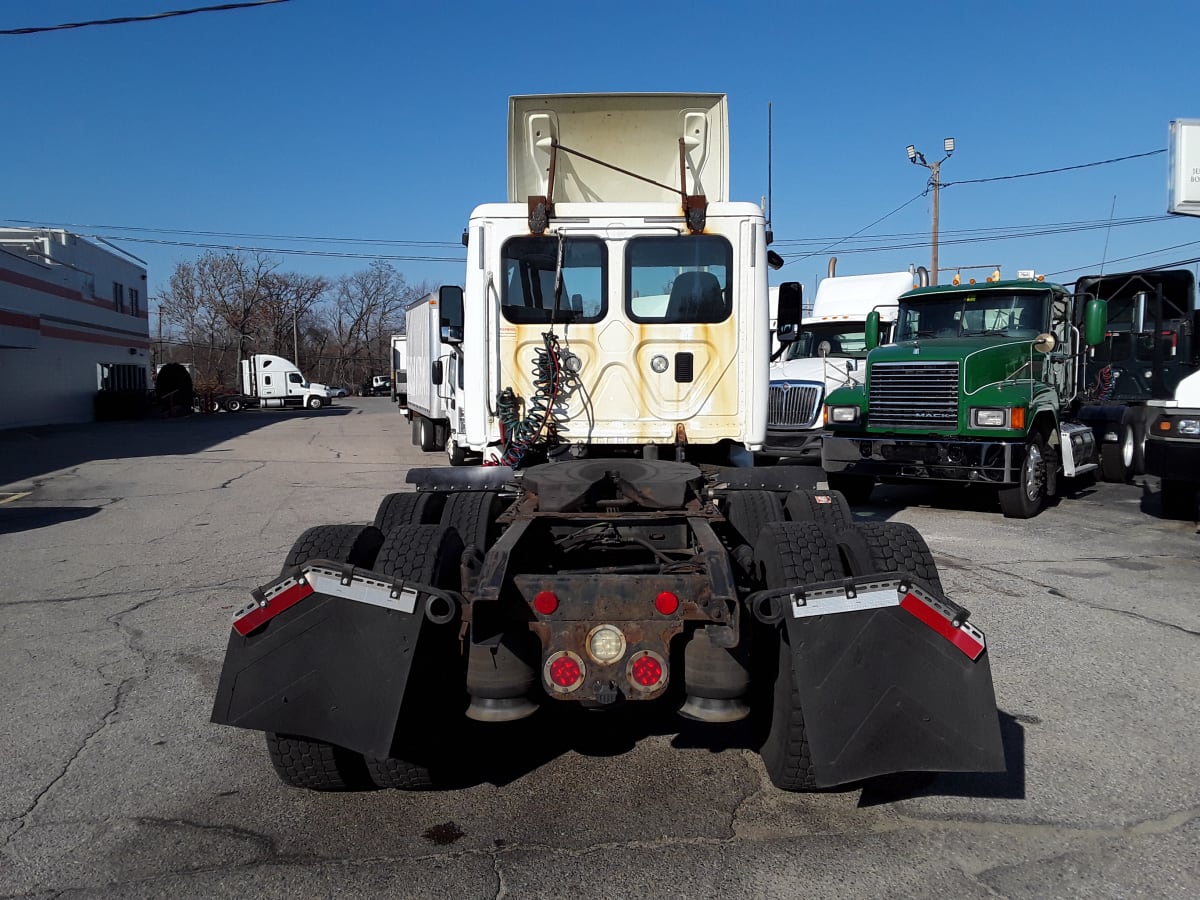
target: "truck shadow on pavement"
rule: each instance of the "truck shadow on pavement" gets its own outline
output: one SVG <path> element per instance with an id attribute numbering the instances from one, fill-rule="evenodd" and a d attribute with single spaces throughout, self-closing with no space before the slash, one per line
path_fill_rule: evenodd
<path id="1" fill-rule="evenodd" d="M 98 422 L 0 431 L 0 485 L 27 482 L 46 474 L 96 460 L 150 457 L 162 455 L 189 455 L 256 430 L 298 419 L 354 414 L 356 409 L 336 405 L 319 410 L 259 410 L 230 413 L 197 414 L 172 418 Z"/>
<path id="2" fill-rule="evenodd" d="M 885 521 L 904 508 L 925 508 L 983 513 L 1002 517 L 995 489 L 987 486 L 932 483 L 916 485 L 904 484 L 877 485 L 867 504 L 854 507 L 855 518 L 864 521 Z M 1060 482 L 1057 495 L 1046 502 L 1046 509 L 1054 509 L 1063 499 L 1077 501 L 1097 495 L 1099 488 L 1095 483 L 1080 479 Z"/>
<path id="3" fill-rule="evenodd" d="M 0 535 L 33 530 L 52 526 L 89 517 L 100 511 L 101 507 L 12 507 L 0 505 Z"/>
<path id="4" fill-rule="evenodd" d="M 1026 795 L 1025 734 L 1023 723 L 1041 724 L 1035 717 L 1015 716 L 999 710 L 999 719 L 1006 771 L 994 773 L 905 773 L 879 777 L 861 784 L 862 792 L 858 805 L 865 808 L 920 797 L 947 796 L 1005 799 L 1024 799 Z"/>
<path id="5" fill-rule="evenodd" d="M 670 743 L 674 750 L 706 750 L 712 753 L 755 749 L 754 732 L 749 720 L 726 725 L 705 725 L 630 706 L 602 713 L 579 710 L 544 710 L 527 720 L 500 727 L 508 733 L 498 736 L 496 725 L 481 725 L 478 734 L 469 736 L 463 746 L 488 746 L 487 754 L 465 754 L 472 758 L 457 769 L 461 777 L 448 787 L 465 788 L 484 783 L 505 786 L 570 752 L 592 757 L 615 757 L 631 752 L 646 738 L 672 735 Z M 1006 768 L 1003 773 L 909 773 L 879 777 L 828 790 L 833 793 L 861 791 L 859 807 L 880 805 L 923 796 L 949 796 L 1021 799 L 1025 796 L 1025 739 L 1022 721 L 1037 721 L 999 712 Z"/>

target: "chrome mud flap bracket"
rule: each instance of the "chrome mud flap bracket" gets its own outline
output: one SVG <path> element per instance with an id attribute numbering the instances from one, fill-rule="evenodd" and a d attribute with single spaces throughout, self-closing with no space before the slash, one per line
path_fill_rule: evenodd
<path id="1" fill-rule="evenodd" d="M 870 576 L 798 589 L 767 590 L 749 598 L 755 615 L 764 622 L 784 622 L 792 652 L 792 673 L 800 698 L 817 786 L 830 787 L 884 774 L 919 771 L 950 772 L 1004 772 L 1005 762 L 985 637 L 967 618 L 968 612 L 915 581 L 887 576 Z"/>
<path id="2" fill-rule="evenodd" d="M 462 604 L 459 595 L 416 583 L 394 581 L 382 575 L 326 560 L 311 560 L 252 593 L 253 601 L 236 612 L 211 716 L 214 723 L 315 738 L 375 756 L 389 756 L 416 647 L 426 628 L 451 622 Z"/>

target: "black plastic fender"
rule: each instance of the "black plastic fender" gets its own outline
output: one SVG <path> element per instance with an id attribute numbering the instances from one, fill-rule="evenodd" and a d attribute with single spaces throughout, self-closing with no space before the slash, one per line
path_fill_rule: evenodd
<path id="1" fill-rule="evenodd" d="M 945 600 L 932 600 L 933 606 L 912 605 L 906 600 L 904 604 L 817 614 L 779 602 L 791 649 L 793 678 L 799 692 L 817 787 L 830 787 L 888 773 L 923 771 L 952 772 L 1001 772 L 1006 767 L 988 655 L 979 630 L 970 628 L 980 639 L 978 656 L 974 658 L 955 641 L 964 635 L 966 612 Z M 918 590 L 914 592 L 928 599 L 936 595 Z"/>
<path id="2" fill-rule="evenodd" d="M 377 757 L 387 757 L 391 751 L 414 653 L 423 628 L 433 627 L 420 603 L 411 614 L 315 592 L 244 637 L 232 630 L 211 716 L 214 723 L 314 738 Z"/>

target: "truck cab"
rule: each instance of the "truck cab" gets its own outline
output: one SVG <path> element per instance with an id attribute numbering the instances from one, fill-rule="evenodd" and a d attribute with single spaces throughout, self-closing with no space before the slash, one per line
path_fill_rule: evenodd
<path id="1" fill-rule="evenodd" d="M 763 210 L 757 204 L 728 202 L 727 113 L 724 95 L 561 95 L 552 97 L 513 97 L 509 107 L 509 201 L 476 207 L 466 230 L 467 261 L 461 336 L 462 388 L 454 388 L 451 442 L 514 464 L 534 445 L 575 457 L 592 454 L 705 455 L 745 460 L 762 447 L 765 431 L 769 343 L 766 230 Z M 661 184 L 683 173 L 683 190 Z"/>
<path id="2" fill-rule="evenodd" d="M 819 284 L 811 315 L 803 319 L 797 332 L 780 331 L 784 349 L 779 360 L 771 364 L 769 404 L 765 453 L 780 456 L 819 456 L 823 423 L 822 414 L 826 393 L 861 380 L 867 355 L 866 318 L 873 310 L 879 314 L 880 342 L 888 343 L 899 296 L 913 287 L 913 274 L 908 271 L 851 276 L 834 275 L 836 259 L 830 260 L 829 275 Z"/>
<path id="3" fill-rule="evenodd" d="M 864 501 L 878 478 L 975 483 L 996 487 L 1004 514 L 1025 519 L 1037 514 L 1056 489 L 1059 474 L 1070 477 L 1097 469 L 1092 429 L 1076 420 L 1084 371 L 1085 350 L 1103 340 L 1105 317 L 1103 301 L 1078 299 L 1059 285 L 1033 279 L 916 288 L 900 297 L 893 344 L 878 347 L 878 318 L 868 317 L 868 355 L 864 382 L 832 392 L 827 399 L 822 461 L 831 486 Z"/>

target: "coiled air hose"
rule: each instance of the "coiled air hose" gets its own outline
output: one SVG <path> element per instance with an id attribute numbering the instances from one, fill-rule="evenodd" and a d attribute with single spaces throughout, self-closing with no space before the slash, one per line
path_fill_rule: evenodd
<path id="1" fill-rule="evenodd" d="M 526 416 L 520 415 L 520 400 L 510 386 L 503 389 L 497 399 L 497 411 L 503 429 L 504 449 L 499 459 L 485 464 L 518 467 L 528 451 L 538 444 L 557 442 L 559 435 L 566 427 L 566 409 L 562 399 L 568 375 L 563 365 L 563 356 L 556 333 L 546 331 L 542 334 L 543 345 L 535 352 L 532 371 L 534 392 L 529 401 Z"/>

